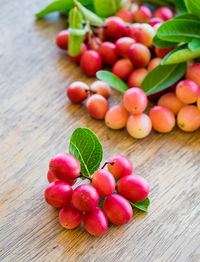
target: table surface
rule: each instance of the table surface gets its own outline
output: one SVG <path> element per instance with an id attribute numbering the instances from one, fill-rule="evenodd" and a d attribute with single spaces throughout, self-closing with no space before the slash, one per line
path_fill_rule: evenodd
<path id="1" fill-rule="evenodd" d="M 63 52 L 57 49 L 55 45 L 55 37 L 58 32 L 66 27 L 66 19 L 54 15 L 45 20 L 35 21 L 34 14 L 47 4 L 47 0 L 37 0 L 27 1 L 23 0 L 9 1 L 0 0 L 1 5 L 0 14 L 1 23 L 0 54 L 0 122 L 0 153 L 1 157 L 0 172 L 0 217 L 0 261 L 72 261 L 76 262 L 93 261 L 110 262 L 114 261 L 159 262 L 166 261 L 195 262 L 200 261 L 200 137 L 199 131 L 192 133 L 183 133 L 177 128 L 169 134 L 164 135 L 153 132 L 145 140 L 133 140 L 124 130 L 118 131 L 113 131 L 107 128 L 102 121 L 96 121 L 89 116 L 83 106 L 70 104 L 65 95 L 67 83 L 76 80 L 83 80 L 90 84 L 93 80 L 85 77 L 78 66 L 71 63 Z M 80 227 L 72 231 L 64 230 L 58 223 L 58 210 L 53 209 L 44 202 L 43 192 L 47 184 L 46 175 L 50 158 L 58 153 L 67 151 L 70 136 L 74 129 L 80 126 L 90 128 L 97 134 L 104 148 L 104 160 L 115 154 L 123 154 L 127 156 L 133 161 L 136 173 L 142 175 L 149 181 L 151 188 L 150 198 L 151 204 L 148 214 L 134 210 L 134 216 L 130 223 L 119 227 L 111 225 L 106 233 L 100 238 L 91 236 Z M 114 91 L 110 103 L 116 103 L 121 101 L 121 95 Z"/>

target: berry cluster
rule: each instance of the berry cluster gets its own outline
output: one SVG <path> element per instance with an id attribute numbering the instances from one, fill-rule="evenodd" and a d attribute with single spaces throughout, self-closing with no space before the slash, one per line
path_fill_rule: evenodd
<path id="1" fill-rule="evenodd" d="M 86 230 L 92 235 L 99 236 L 106 232 L 108 225 L 108 221 L 117 225 L 122 225 L 130 221 L 133 215 L 132 207 L 129 201 L 136 203 L 144 201 L 147 197 L 149 193 L 149 185 L 145 178 L 132 174 L 133 166 L 131 162 L 127 157 L 120 155 L 113 156 L 108 162 L 106 162 L 102 169 L 98 169 L 91 178 L 82 175 L 79 161 L 73 155 L 66 153 L 56 155 L 49 163 L 49 170 L 47 176 L 49 183 L 50 183 L 45 190 L 45 199 L 48 204 L 56 208 L 61 208 L 59 215 L 60 224 L 65 228 L 69 229 L 73 229 L 80 225 L 82 221 Z M 73 190 L 71 186 L 75 184 L 78 178 L 88 178 L 91 184 L 82 184 L 78 186 Z M 101 195 L 103 201 L 102 208 L 98 207 Z M 107 164 L 108 170 L 103 169 Z"/>

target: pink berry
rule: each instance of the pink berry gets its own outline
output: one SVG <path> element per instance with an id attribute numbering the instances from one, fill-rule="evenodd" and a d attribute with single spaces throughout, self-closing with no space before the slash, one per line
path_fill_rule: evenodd
<path id="1" fill-rule="evenodd" d="M 143 90 L 139 88 L 135 87 L 128 89 L 125 93 L 123 98 L 123 102 L 126 109 L 133 114 L 139 114 L 143 112 L 146 109 L 147 105 L 148 102 L 147 97 Z"/>
<path id="2" fill-rule="evenodd" d="M 161 58 L 157 57 L 155 58 L 154 58 L 149 62 L 148 67 L 148 72 L 152 71 L 153 69 L 161 64 L 162 60 Z"/>
<path id="3" fill-rule="evenodd" d="M 89 49 L 92 50 L 98 51 L 100 46 L 102 43 L 101 39 L 97 37 L 93 37 L 89 40 L 88 45 Z"/>
<path id="4" fill-rule="evenodd" d="M 133 14 L 130 10 L 126 9 L 122 9 L 120 10 L 114 15 L 121 18 L 124 22 L 131 23 L 133 22 Z"/>
<path id="5" fill-rule="evenodd" d="M 129 134 L 130 135 L 134 138 L 139 139 L 141 139 L 149 135 L 152 129 L 152 124 L 150 119 L 147 114 L 142 113 L 141 114 L 133 115 L 129 116 L 129 118 L 127 122 L 127 130 Z"/>
<path id="6" fill-rule="evenodd" d="M 85 229 L 92 235 L 97 236 L 99 236 L 105 233 L 108 227 L 108 220 L 105 214 L 101 209 L 97 207 L 96 209 L 88 213 L 84 214 L 83 222 L 84 224 Z"/>
<path id="7" fill-rule="evenodd" d="M 64 154 L 59 154 L 55 156 L 55 157 L 51 159 L 49 164 L 49 168 L 53 175 L 58 179 L 64 181 L 73 180 L 77 178 L 79 176 L 80 172 L 80 164 L 78 160 L 72 155 L 67 153 L 62 153 Z"/>
<path id="8" fill-rule="evenodd" d="M 51 183 L 55 181 L 59 181 L 52 173 L 50 170 L 48 170 L 47 177 L 48 182 Z"/>
<path id="9" fill-rule="evenodd" d="M 158 8 L 154 13 L 154 17 L 156 17 L 160 18 L 165 21 L 169 20 L 173 18 L 173 12 L 171 11 L 172 10 L 166 7 L 160 7 L 162 8 Z"/>
<path id="10" fill-rule="evenodd" d="M 83 216 L 82 212 L 78 211 L 72 204 L 69 206 L 65 207 L 60 210 L 59 215 L 59 221 L 62 226 L 67 229 L 73 229 L 80 225 L 82 220 Z"/>
<path id="11" fill-rule="evenodd" d="M 104 97 L 107 99 L 110 97 L 111 93 L 111 89 L 109 85 L 106 82 L 98 80 L 94 82 L 93 82 L 90 87 L 91 90 Z"/>
<path id="12" fill-rule="evenodd" d="M 112 195 L 107 197 L 104 201 L 103 205 L 103 209 L 109 221 L 114 224 L 118 225 L 122 225 L 128 223 L 131 219 L 133 215 L 133 211 L 131 206 L 127 199 L 126 199 L 122 196 L 118 194 L 114 194 Z"/>
<path id="13" fill-rule="evenodd" d="M 176 94 L 179 100 L 183 102 L 184 103 L 191 104 L 197 102 L 198 96 L 200 94 L 200 90 L 198 85 L 194 82 L 190 80 L 184 80 L 180 82 L 179 82 L 176 87 Z"/>
<path id="14" fill-rule="evenodd" d="M 133 17 L 136 22 L 141 23 L 149 22 L 149 21 L 152 16 L 151 10 L 147 7 L 145 6 L 141 6 L 135 13 L 134 11 Z"/>
<path id="15" fill-rule="evenodd" d="M 111 195 L 114 192 L 116 184 L 115 185 L 115 180 L 111 173 L 108 171 L 103 169 L 99 169 L 93 174 L 92 179 L 92 184 L 97 190 L 100 195 L 104 197 L 107 196 Z"/>
<path id="16" fill-rule="evenodd" d="M 116 49 L 119 56 L 126 58 L 128 58 L 128 51 L 131 45 L 135 43 L 135 40 L 129 37 L 122 37 L 118 39 L 115 44 L 116 44 Z"/>
<path id="17" fill-rule="evenodd" d="M 150 25 L 153 26 L 157 24 L 163 23 L 164 22 L 163 19 L 162 19 L 158 17 L 154 17 L 150 19 L 149 22 Z"/>
<path id="18" fill-rule="evenodd" d="M 155 47 L 155 52 L 158 57 L 163 58 L 170 52 L 175 48 L 173 47 L 165 48 Z"/>
<path id="19" fill-rule="evenodd" d="M 79 210 L 84 212 L 88 212 L 93 210 L 97 207 L 99 200 L 99 195 L 97 189 L 92 186 L 88 184 L 84 184 L 80 185 L 73 191 L 72 196 L 72 202 L 75 208 Z"/>
<path id="20" fill-rule="evenodd" d="M 87 101 L 86 107 L 89 114 L 94 118 L 100 120 L 104 119 L 105 115 L 108 110 L 109 109 L 107 100 L 102 96 L 97 94 L 90 96 L 88 100 Z"/>
<path id="21" fill-rule="evenodd" d="M 115 63 L 112 68 L 112 73 L 119 77 L 121 79 L 125 81 L 126 80 L 127 80 L 134 67 L 133 66 L 133 65 L 129 59 L 125 58 L 123 59 L 121 59 L 116 62 Z"/>
<path id="22" fill-rule="evenodd" d="M 175 94 L 176 93 L 170 92 L 168 93 L 167 93 L 161 96 L 158 101 L 158 105 L 163 106 L 169 109 L 176 115 L 184 105 L 184 103 L 179 100 Z"/>
<path id="23" fill-rule="evenodd" d="M 120 194 L 129 200 L 133 202 L 140 202 L 144 201 L 147 197 L 149 193 L 150 189 L 149 190 L 149 185 L 146 179 L 140 176 L 136 175 L 132 175 L 128 176 L 125 176 L 121 178 L 120 179 L 117 183 L 117 190 L 119 194 Z"/>
<path id="24" fill-rule="evenodd" d="M 67 50 L 68 49 L 69 35 L 69 31 L 67 30 L 62 30 L 64 31 L 60 31 L 56 37 L 56 43 L 58 47 L 64 50 Z"/>
<path id="25" fill-rule="evenodd" d="M 76 82 L 73 82 L 68 86 L 66 94 L 67 94 L 67 96 L 72 103 L 82 103 L 88 96 L 88 92 L 87 92 L 89 89 L 88 85 L 83 82 L 79 81 L 74 81 Z"/>
<path id="26" fill-rule="evenodd" d="M 127 31 L 126 25 L 124 21 L 121 18 L 113 16 L 108 18 L 107 18 L 104 23 L 105 27 L 105 33 L 106 37 L 113 39 L 117 39 L 126 35 Z"/>
<path id="27" fill-rule="evenodd" d="M 61 181 L 55 181 L 47 186 L 44 193 L 45 199 L 48 204 L 56 208 L 61 208 L 66 206 L 70 203 L 72 194 L 72 189 L 70 185 L 65 182 Z"/>
<path id="28" fill-rule="evenodd" d="M 88 50 L 90 51 L 85 51 L 81 58 L 80 63 L 81 68 L 86 75 L 91 76 L 95 76 L 97 71 L 99 71 L 102 67 L 102 61 L 100 56 L 99 53 L 93 50 Z"/>
<path id="29" fill-rule="evenodd" d="M 80 53 L 78 55 L 74 56 L 72 56 L 68 54 L 68 56 L 72 62 L 79 63 L 81 58 L 85 51 L 87 51 L 87 47 L 84 42 L 83 44 L 82 42 Z"/>
<path id="30" fill-rule="evenodd" d="M 99 53 L 102 59 L 105 64 L 110 65 L 114 64 L 117 60 L 118 58 L 116 46 L 114 43 L 108 42 L 103 42 L 100 47 L 99 49 Z"/>
<path id="31" fill-rule="evenodd" d="M 127 111 L 123 105 L 115 105 L 111 107 L 110 107 L 106 114 L 105 118 L 105 122 L 108 127 L 112 129 L 120 129 L 126 126 L 126 124 L 128 119 L 128 115 L 129 115 Z"/>
<path id="32" fill-rule="evenodd" d="M 200 127 L 200 112 L 196 106 L 192 105 L 187 105 L 189 106 L 184 106 L 179 112 L 177 118 L 177 123 L 180 129 L 186 132 L 192 132 L 196 130 Z"/>
<path id="33" fill-rule="evenodd" d="M 197 105 L 199 111 L 200 109 L 200 96 L 198 96 Z"/>
<path id="34" fill-rule="evenodd" d="M 189 65 L 186 72 L 186 79 L 191 80 L 195 82 L 200 86 L 200 63 L 196 63 Z"/>
<path id="35" fill-rule="evenodd" d="M 161 106 L 154 106 L 150 111 L 149 115 L 152 122 L 152 125 L 155 130 L 161 133 L 167 133 L 171 131 L 174 127 L 175 125 L 175 119 L 174 115 L 168 108 Z"/>
<path id="36" fill-rule="evenodd" d="M 148 48 L 142 44 L 138 43 L 134 43 L 136 44 L 132 44 L 128 51 L 129 57 L 132 62 L 134 66 L 139 67 L 144 67 L 149 63 L 151 56 L 151 54 Z"/>
<path id="37" fill-rule="evenodd" d="M 131 175 L 133 170 L 133 166 L 131 161 L 125 156 L 121 155 L 115 155 L 109 159 L 109 162 L 113 162 L 115 164 L 109 164 L 108 167 L 109 172 L 111 172 L 114 177 L 117 178 L 117 179 L 127 175 Z"/>
<path id="38" fill-rule="evenodd" d="M 146 68 L 136 68 L 138 69 L 134 69 L 130 75 L 128 79 L 128 83 L 129 87 L 140 87 L 142 83 L 146 76 L 147 76 L 148 72 Z"/>
<path id="39" fill-rule="evenodd" d="M 155 32 L 156 34 L 158 29 L 163 23 L 158 23 L 154 25 L 153 28 Z"/>

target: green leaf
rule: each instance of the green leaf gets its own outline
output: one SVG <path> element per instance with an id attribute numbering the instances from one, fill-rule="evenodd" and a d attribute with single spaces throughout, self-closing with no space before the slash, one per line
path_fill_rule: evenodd
<path id="1" fill-rule="evenodd" d="M 102 146 L 96 135 L 89 129 L 87 128 L 77 128 L 73 133 L 70 139 L 69 152 L 69 153 L 73 155 L 79 160 L 81 167 L 81 172 L 85 175 L 89 177 L 98 169 L 102 160 L 103 155 L 103 151 Z"/>
<path id="2" fill-rule="evenodd" d="M 183 42 L 187 43 L 191 41 L 192 41 L 193 38 L 200 39 L 200 21 L 195 20 L 183 19 L 173 19 L 164 23 L 158 28 L 157 33 L 158 37 L 163 40 L 171 42 Z"/>
<path id="3" fill-rule="evenodd" d="M 199 48 L 200 48 L 200 40 L 196 39 L 194 39 L 188 44 L 188 48 L 193 51 Z"/>
<path id="4" fill-rule="evenodd" d="M 198 19 L 196 16 L 191 14 L 185 13 L 186 14 L 181 14 L 174 17 L 173 20 L 182 19 L 190 20 L 194 20 Z"/>
<path id="5" fill-rule="evenodd" d="M 200 4 L 199 0 L 184 0 L 186 6 L 189 13 L 193 14 L 199 17 L 200 17 Z"/>
<path id="6" fill-rule="evenodd" d="M 128 87 L 122 80 L 112 73 L 108 71 L 100 70 L 102 71 L 98 71 L 96 75 L 97 78 L 105 82 L 115 89 L 123 93 L 125 93 L 128 88 Z"/>
<path id="7" fill-rule="evenodd" d="M 155 35 L 153 39 L 153 41 L 154 45 L 159 47 L 162 48 L 166 48 L 175 46 L 178 44 L 175 42 L 170 42 L 162 40 L 156 35 Z"/>
<path id="8" fill-rule="evenodd" d="M 184 13 L 188 12 L 187 11 L 184 1 L 185 0 L 174 0 L 174 2 L 176 3 L 177 9 L 180 11 L 178 12 Z"/>
<path id="9" fill-rule="evenodd" d="M 94 5 L 95 11 L 97 14 L 98 15 L 102 17 L 106 17 L 114 15 L 117 11 L 119 6 L 119 2 L 121 1 L 115 0 L 94 0 Z"/>
<path id="10" fill-rule="evenodd" d="M 144 201 L 136 203 L 132 202 L 129 201 L 132 206 L 136 208 L 145 212 L 148 212 L 148 208 L 150 204 L 150 201 L 148 197 L 144 200 Z"/>
<path id="11" fill-rule="evenodd" d="M 150 95 L 161 91 L 167 88 L 173 84 L 181 78 L 184 74 L 187 66 L 186 63 L 179 63 L 181 64 L 165 65 L 160 65 L 153 69 L 145 78 L 140 88 L 148 95 Z"/>
<path id="12" fill-rule="evenodd" d="M 94 13 L 88 9 L 86 8 L 82 5 L 78 1 L 74 0 L 75 3 L 78 8 L 81 12 L 85 20 L 95 25 L 103 25 L 103 20 L 98 16 Z"/>
<path id="13" fill-rule="evenodd" d="M 173 9 L 175 8 L 175 4 L 173 0 L 139 0 L 139 2 L 143 3 L 147 3 L 160 7 L 165 6 L 170 8 Z"/>

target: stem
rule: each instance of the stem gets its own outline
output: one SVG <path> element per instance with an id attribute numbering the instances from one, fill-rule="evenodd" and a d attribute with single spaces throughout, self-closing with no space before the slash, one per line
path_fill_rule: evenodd
<path id="1" fill-rule="evenodd" d="M 79 178 L 85 178 L 89 180 L 90 180 L 91 183 L 92 181 L 92 179 L 90 177 L 86 176 L 81 172 L 80 173 Z"/>
<path id="2" fill-rule="evenodd" d="M 89 95 L 93 95 L 97 93 L 97 92 L 90 89 L 86 89 L 86 91 L 85 89 L 86 93 L 89 93 Z"/>
<path id="3" fill-rule="evenodd" d="M 106 162 L 105 162 L 101 169 L 104 169 L 106 165 L 111 164 L 109 165 L 114 165 L 114 161 L 108 161 Z"/>

